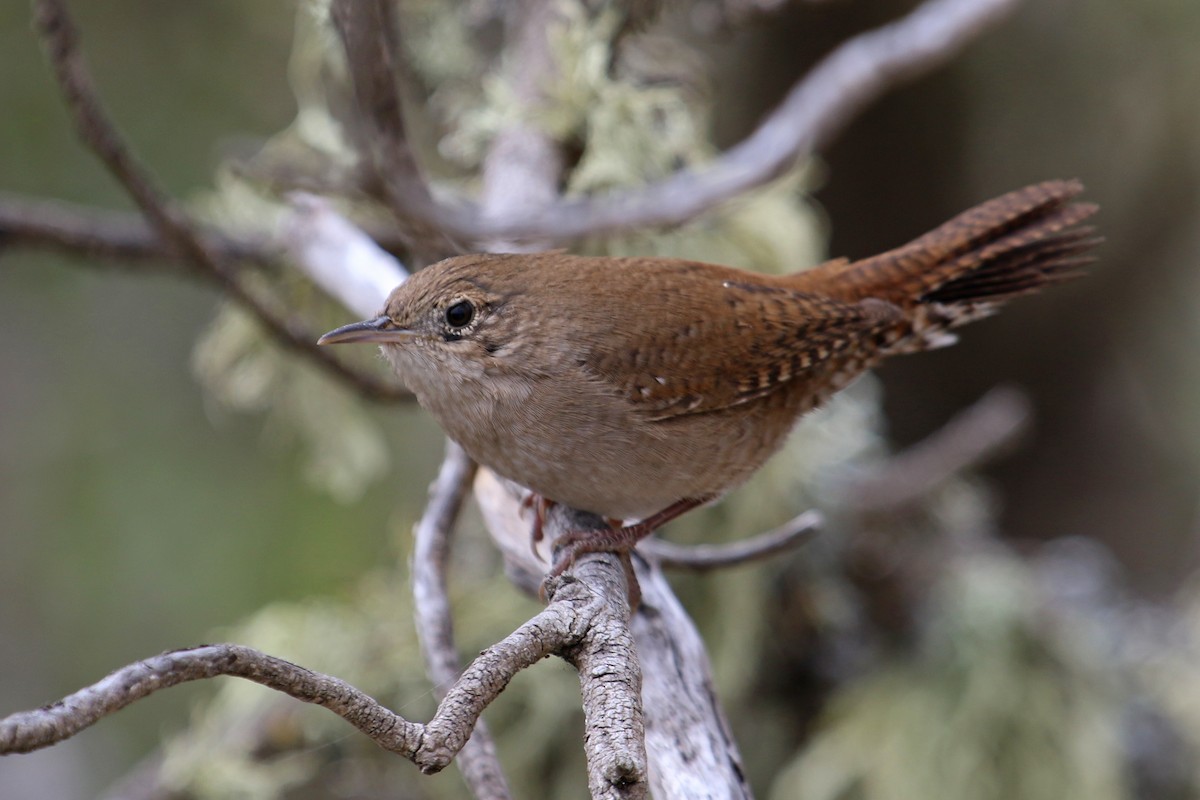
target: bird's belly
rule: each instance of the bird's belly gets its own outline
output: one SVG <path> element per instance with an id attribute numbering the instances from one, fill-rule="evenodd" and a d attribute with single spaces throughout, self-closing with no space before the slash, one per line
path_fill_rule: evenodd
<path id="1" fill-rule="evenodd" d="M 626 402 L 602 396 L 534 392 L 523 398 L 506 398 L 502 392 L 465 407 L 460 396 L 453 413 L 441 414 L 431 407 L 446 431 L 479 463 L 555 502 L 616 519 L 642 519 L 682 499 L 722 494 L 745 481 L 776 450 L 790 428 L 792 419 L 780 419 L 781 424 L 764 424 L 758 402 L 707 414 L 655 421 L 632 412 Z"/>

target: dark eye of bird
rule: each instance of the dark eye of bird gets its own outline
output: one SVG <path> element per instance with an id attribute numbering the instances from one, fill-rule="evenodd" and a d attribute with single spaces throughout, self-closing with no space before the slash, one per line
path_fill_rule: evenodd
<path id="1" fill-rule="evenodd" d="M 448 325 L 454 328 L 462 328 L 469 324 L 472 320 L 475 314 L 475 310 L 471 303 L 465 300 L 461 300 L 448 307 L 445 312 L 445 319 Z"/>

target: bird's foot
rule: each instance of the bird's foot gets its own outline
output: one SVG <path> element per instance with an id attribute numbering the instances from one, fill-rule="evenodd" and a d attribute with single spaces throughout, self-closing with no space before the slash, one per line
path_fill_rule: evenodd
<path id="1" fill-rule="evenodd" d="M 558 538 L 554 543 L 554 561 L 539 590 L 539 594 L 544 601 L 548 583 L 570 569 L 580 556 L 590 553 L 610 552 L 618 556 L 625 571 L 629 587 L 630 610 L 636 609 L 641 597 L 640 587 L 633 570 L 631 554 L 638 542 L 651 534 L 661 526 L 692 509 L 714 499 L 711 495 L 697 498 L 685 498 L 637 523 L 621 526 L 614 525 L 607 530 L 569 531 Z"/>
<path id="2" fill-rule="evenodd" d="M 555 502 L 539 494 L 531 492 L 522 500 L 521 505 L 523 509 L 532 509 L 534 516 L 531 529 L 531 551 L 535 557 L 538 557 L 537 546 L 544 538 L 544 526 L 547 513 L 555 504 Z"/>
<path id="3" fill-rule="evenodd" d="M 627 584 L 629 609 L 631 613 L 639 607 L 641 596 L 640 585 L 633 569 L 632 552 L 640 540 L 654 530 L 642 528 L 643 522 L 628 526 L 614 526 L 607 530 L 570 531 L 564 534 L 555 541 L 555 559 L 552 567 L 545 577 L 539 589 L 539 596 L 545 603 L 549 584 L 571 568 L 580 556 L 590 553 L 611 553 L 617 556 L 623 568 Z"/>

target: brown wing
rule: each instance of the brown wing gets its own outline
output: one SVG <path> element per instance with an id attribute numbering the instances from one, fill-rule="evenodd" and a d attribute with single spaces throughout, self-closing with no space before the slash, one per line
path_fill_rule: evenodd
<path id="1" fill-rule="evenodd" d="M 614 320 L 612 334 L 593 344 L 581 366 L 623 393 L 631 403 L 656 420 L 723 409 L 759 398 L 846 356 L 868 336 L 897 322 L 902 314 L 894 305 L 873 299 L 848 303 L 790 289 L 769 278 L 702 264 L 689 265 L 691 269 L 671 274 L 661 285 L 652 261 L 642 260 L 646 282 L 628 303 L 644 316 L 635 324 L 623 325 Z"/>

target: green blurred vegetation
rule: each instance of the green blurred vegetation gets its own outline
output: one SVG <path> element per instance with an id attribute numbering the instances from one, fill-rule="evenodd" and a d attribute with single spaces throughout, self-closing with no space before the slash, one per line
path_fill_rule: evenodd
<path id="1" fill-rule="evenodd" d="M 383 522 L 394 512 L 410 519 L 419 508 L 440 446 L 431 424 L 417 425 L 388 483 L 356 504 L 342 505 L 307 484 L 296 449 L 270 445 L 259 420 L 233 416 L 205 400 L 192 377 L 192 347 L 215 313 L 215 295 L 197 283 L 138 275 L 39 254 L 3 251 L 0 272 L 0 671 L 0 708 L 37 705 L 89 683 L 125 662 L 173 647 L 210 640 L 216 630 L 267 602 L 351 591 L 365 570 L 397 557 Z M 241 137 L 265 137 L 288 123 L 295 107 L 286 80 L 293 10 L 289 4 L 225 2 L 187 4 L 135 2 L 76 3 L 89 61 L 109 109 L 142 158 L 172 192 L 185 195 L 209 184 L 220 154 L 238 150 Z M 0 181 L 3 190 L 126 209 L 130 204 L 96 162 L 77 145 L 33 35 L 27 3 L 6 3 L 0 9 Z M 13 797 L 26 782 L 65 799 L 79 790 L 48 791 L 54 774 L 77 775 L 90 793 L 122 773 L 168 729 L 182 726 L 195 691 L 188 687 L 116 716 L 104 732 L 67 747 L 68 755 L 0 761 L 0 796 Z"/>

